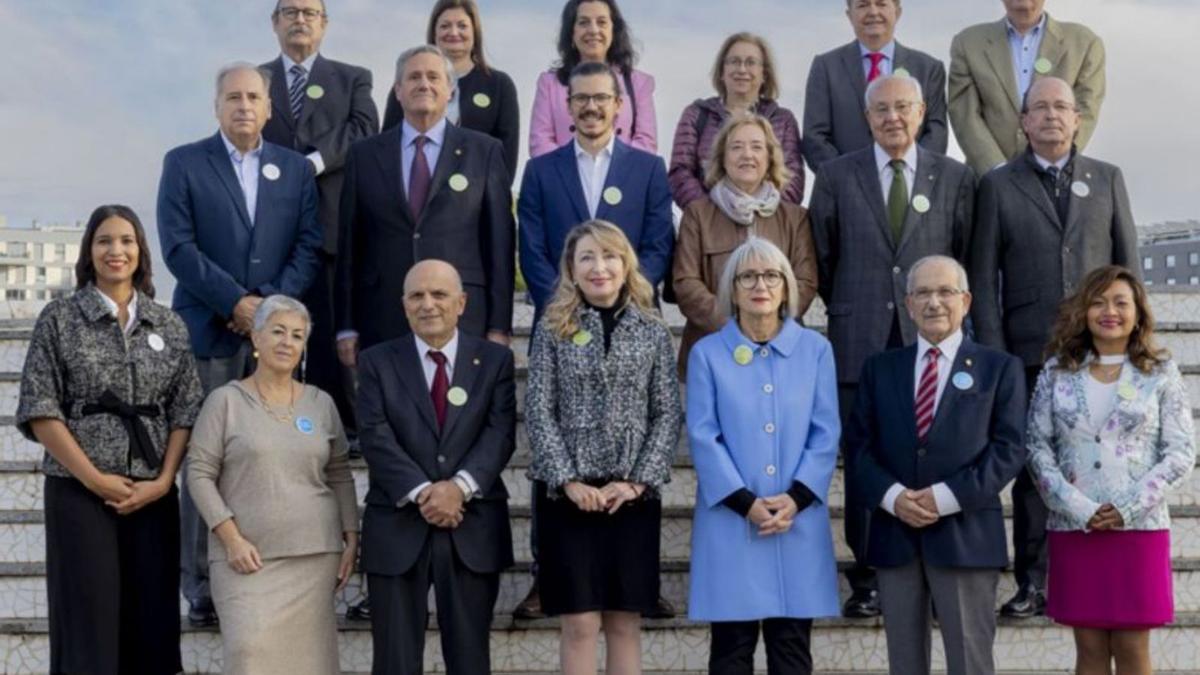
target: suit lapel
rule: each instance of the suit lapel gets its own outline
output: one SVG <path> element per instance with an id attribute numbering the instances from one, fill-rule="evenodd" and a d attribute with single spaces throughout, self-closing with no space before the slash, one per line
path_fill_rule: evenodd
<path id="1" fill-rule="evenodd" d="M 897 243 L 893 241 L 890 224 L 883 199 L 878 170 L 875 163 L 873 150 L 869 148 L 861 153 L 857 173 L 864 196 L 875 216 L 875 220 L 885 240 L 894 251 L 898 248 Z"/>
<path id="2" fill-rule="evenodd" d="M 1064 226 L 1059 220 L 1056 210 L 1050 200 L 1038 178 L 1025 157 L 1019 157 L 1013 161 L 1018 163 L 1011 175 L 1012 180 L 1021 191 L 1035 204 L 1041 209 L 1050 222 L 1060 229 Z"/>
<path id="3" fill-rule="evenodd" d="M 393 363 L 400 381 L 415 403 L 418 413 L 435 435 L 440 435 L 429 387 L 427 385 L 421 360 L 423 356 L 418 354 L 414 337 L 410 334 L 401 341 L 394 343 L 396 352 Z"/>
<path id="4" fill-rule="evenodd" d="M 921 194 L 928 199 L 931 206 L 936 204 L 933 193 L 937 174 L 940 172 L 940 159 L 931 153 L 926 152 L 918 146 L 917 153 L 918 158 L 914 173 L 915 177 L 911 192 L 912 199 Z M 923 225 L 924 216 L 911 207 L 912 200 L 910 197 L 909 206 L 906 211 L 900 242 L 896 252 L 900 252 L 911 238 L 915 236 L 914 232 Z"/>
<path id="5" fill-rule="evenodd" d="M 984 50 L 989 62 L 999 78 L 1004 88 L 1008 101 L 1012 104 L 1014 112 L 1019 114 L 1020 104 L 1018 97 L 1017 84 L 1012 62 L 1012 57 L 1008 43 L 1006 21 L 1002 18 L 989 33 L 987 40 L 987 44 Z"/>
<path id="6" fill-rule="evenodd" d="M 429 213 L 431 203 L 447 184 L 450 176 L 458 171 L 466 151 L 463 141 L 461 129 L 447 122 L 442 145 L 431 179 L 430 189 L 421 212 L 421 221 L 425 220 Z"/>
<path id="7" fill-rule="evenodd" d="M 1042 40 L 1039 48 L 1038 57 L 1047 59 L 1051 65 L 1051 69 L 1048 75 L 1062 76 L 1059 65 L 1065 55 L 1067 46 L 1063 40 L 1059 25 L 1051 17 L 1047 16 Z M 1035 72 L 1035 77 L 1039 77 Z"/>
<path id="8" fill-rule="evenodd" d="M 318 54 L 308 75 L 301 115 L 296 125 L 298 127 L 306 125 L 313 113 L 314 108 L 319 105 L 323 98 L 313 98 L 307 95 L 308 88 L 314 85 L 320 86 L 328 95 L 329 73 L 328 65 L 322 57 Z"/>
<path id="9" fill-rule="evenodd" d="M 621 169 L 629 152 L 629 148 L 619 141 L 613 143 L 613 151 L 608 170 L 597 207 L 595 218 L 618 222 L 617 218 L 613 217 L 612 211 L 620 207 L 621 201 L 614 205 L 609 204 L 604 198 L 604 192 L 611 187 L 615 187 L 620 190 L 624 198 L 626 192 L 622 186 L 621 179 L 624 173 Z"/>
<path id="10" fill-rule="evenodd" d="M 236 207 L 244 226 L 248 229 L 252 228 L 245 197 L 234 173 L 231 161 L 219 132 L 210 142 L 208 159 L 215 173 L 228 192 Z"/>
<path id="11" fill-rule="evenodd" d="M 891 361 L 895 370 L 891 379 L 896 386 L 895 397 L 897 404 L 899 417 L 903 420 L 904 438 L 916 439 L 915 402 L 915 377 L 914 373 L 917 347 L 914 343 L 900 351 L 900 356 Z"/>
<path id="12" fill-rule="evenodd" d="M 275 186 L 287 177 L 282 175 L 276 180 L 267 180 L 264 175 L 262 169 L 276 160 L 276 154 L 270 145 L 264 140 L 262 144 L 262 151 L 260 155 L 260 169 L 256 178 L 257 186 L 256 209 L 253 222 L 255 226 L 252 230 L 252 240 L 257 239 L 258 234 L 266 224 L 263 215 L 270 212 L 270 205 L 263 206 L 273 194 Z"/>
<path id="13" fill-rule="evenodd" d="M 854 41 L 841 49 L 841 59 L 845 74 L 857 95 L 857 100 L 861 100 L 865 92 L 867 84 L 865 75 L 863 71 L 863 61 L 858 42 Z"/>
<path id="14" fill-rule="evenodd" d="M 384 183 L 387 189 L 393 191 L 396 196 L 395 207 L 405 222 L 411 222 L 411 215 L 407 199 L 401 164 L 402 157 L 401 146 L 401 127 L 397 126 L 393 130 L 383 133 L 376 137 L 378 140 L 374 149 Z"/>
<path id="15" fill-rule="evenodd" d="M 581 179 L 574 154 L 574 141 L 558 150 L 555 163 L 557 170 L 576 213 L 576 222 L 584 222 L 590 218 L 582 186 Z M 610 176 L 613 168 L 610 164 Z M 616 159 L 614 154 L 613 165 Z"/>
<path id="16" fill-rule="evenodd" d="M 953 409 L 961 395 L 959 388 L 953 384 L 953 380 L 955 373 L 966 372 L 971 376 L 973 382 L 971 387 L 975 387 L 978 383 L 980 378 L 976 376 L 975 369 L 976 359 L 972 358 L 973 350 L 970 341 L 964 337 L 957 352 L 954 362 L 950 366 L 949 378 L 935 412 L 935 416 L 929 433 L 931 436 L 944 424 L 944 420 L 953 416 Z M 969 360 L 970 365 L 966 365 Z"/>
<path id="17" fill-rule="evenodd" d="M 461 416 L 466 405 L 472 404 L 470 397 L 474 395 L 473 390 L 475 382 L 480 371 L 480 361 L 478 357 L 477 344 L 472 340 L 467 339 L 460 332 L 459 343 L 453 370 L 452 387 L 459 387 L 468 393 L 467 403 L 462 406 L 457 406 L 452 404 L 448 406 L 446 419 L 442 434 L 442 440 L 448 439 L 456 423 Z"/>
<path id="18" fill-rule="evenodd" d="M 286 74 L 283 67 L 282 56 L 270 62 L 269 67 L 272 77 L 270 89 L 270 94 L 272 102 L 273 114 L 284 122 L 293 132 L 296 125 L 290 106 Z"/>
<path id="19" fill-rule="evenodd" d="M 1088 201 L 1095 197 L 1079 197 L 1071 187 L 1068 199 L 1068 210 L 1067 221 L 1064 225 L 1064 232 L 1071 232 L 1080 226 L 1084 219 L 1083 214 L 1087 211 Z M 1087 185 L 1090 189 L 1094 190 L 1093 181 L 1094 172 L 1091 162 L 1076 152 L 1072 176 L 1072 183 L 1081 182 Z"/>

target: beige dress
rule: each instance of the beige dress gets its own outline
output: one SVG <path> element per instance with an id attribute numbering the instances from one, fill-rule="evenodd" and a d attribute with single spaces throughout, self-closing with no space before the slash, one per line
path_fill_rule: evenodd
<path id="1" fill-rule="evenodd" d="M 209 548 L 211 588 L 223 639 L 223 672 L 227 675 L 326 675 L 339 672 L 334 594 L 343 532 L 358 529 L 357 505 L 344 431 L 331 398 L 315 387 L 305 386 L 297 401 L 292 419 L 284 422 L 269 415 L 254 392 L 239 382 L 231 382 L 210 393 L 193 430 L 188 451 L 188 486 L 198 509 L 210 528 Z M 210 529 L 232 517 L 245 538 L 255 545 L 264 561 L 263 569 L 248 575 L 239 574 L 228 565 L 224 547 Z"/>

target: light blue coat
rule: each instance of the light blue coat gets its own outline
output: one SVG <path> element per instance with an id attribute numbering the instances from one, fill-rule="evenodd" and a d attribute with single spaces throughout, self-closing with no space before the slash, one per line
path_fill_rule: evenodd
<path id="1" fill-rule="evenodd" d="M 735 321 L 729 321 L 721 331 L 701 339 L 689 354 L 686 421 L 698 482 L 692 541 L 689 618 L 704 621 L 740 621 L 779 617 L 808 618 L 839 615 L 837 575 L 827 498 L 835 468 L 840 430 L 835 369 L 831 346 L 823 336 L 790 321 L 766 347 L 760 347 L 743 336 Z M 794 480 L 804 483 L 819 499 L 796 517 L 789 532 L 760 538 L 754 525 L 720 502 L 743 486 L 762 498 L 786 492 Z M 752 350 L 752 360 L 741 366 L 734 357 L 739 345 Z"/>

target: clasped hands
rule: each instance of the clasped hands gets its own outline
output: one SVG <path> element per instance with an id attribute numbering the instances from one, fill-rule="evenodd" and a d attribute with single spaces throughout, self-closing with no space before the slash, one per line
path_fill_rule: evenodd
<path id="1" fill-rule="evenodd" d="M 569 499 L 582 511 L 589 512 L 606 512 L 611 515 L 616 513 L 621 506 L 640 497 L 646 489 L 645 485 L 624 481 L 613 481 L 600 488 L 590 486 L 585 483 L 572 481 L 567 483 L 564 487 L 564 491 Z"/>
<path id="2" fill-rule="evenodd" d="M 461 523 L 465 514 L 464 495 L 462 489 L 452 480 L 445 480 L 431 484 L 423 489 L 417 496 L 415 503 L 419 508 L 421 516 L 430 524 L 436 527 L 450 529 L 456 529 Z"/>
<path id="3" fill-rule="evenodd" d="M 897 497 L 894 504 L 895 515 L 903 522 L 911 527 L 920 529 L 933 524 L 939 519 L 939 512 L 931 486 L 919 490 L 904 489 Z"/>
<path id="4" fill-rule="evenodd" d="M 241 298 L 234 307 L 232 319 L 227 323 L 227 329 L 239 335 L 248 336 L 253 329 L 254 316 L 263 298 L 251 295 L 246 295 Z"/>
<path id="5" fill-rule="evenodd" d="M 753 524 L 758 526 L 758 536 L 766 536 L 788 532 L 799 509 L 792 497 L 786 493 L 781 493 L 773 496 L 756 498 L 749 511 L 747 517 Z"/>
<path id="6" fill-rule="evenodd" d="M 1121 514 L 1112 503 L 1104 503 L 1089 520 L 1087 524 L 1087 530 L 1118 530 L 1123 528 L 1125 524 Z"/>

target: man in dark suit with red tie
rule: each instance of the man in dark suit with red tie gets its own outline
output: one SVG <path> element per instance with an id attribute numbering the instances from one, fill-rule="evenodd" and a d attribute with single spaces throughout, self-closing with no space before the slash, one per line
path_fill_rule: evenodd
<path id="1" fill-rule="evenodd" d="M 372 609 L 373 671 L 374 675 L 414 675 L 420 673 L 428 613 L 428 590 L 433 585 L 445 664 L 449 675 L 480 675 L 490 672 L 489 634 L 501 571 L 514 562 L 506 490 L 500 475 L 515 448 L 515 410 L 514 357 L 509 349 L 458 330 L 458 322 L 469 302 L 455 269 L 441 260 L 427 260 L 414 265 L 405 277 L 403 303 L 411 334 L 376 345 L 360 354 L 358 407 L 361 448 L 370 473 L 364 518 L 362 568 L 367 574 Z"/>

